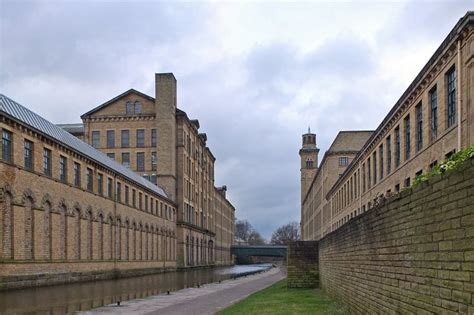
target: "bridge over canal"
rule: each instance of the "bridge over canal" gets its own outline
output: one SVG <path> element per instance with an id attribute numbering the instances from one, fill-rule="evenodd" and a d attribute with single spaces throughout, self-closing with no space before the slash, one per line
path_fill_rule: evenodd
<path id="1" fill-rule="evenodd" d="M 277 260 L 286 260 L 287 252 L 287 246 L 277 245 L 232 245 L 231 250 L 231 254 L 235 255 L 238 263 L 248 263 L 269 262 Z"/>

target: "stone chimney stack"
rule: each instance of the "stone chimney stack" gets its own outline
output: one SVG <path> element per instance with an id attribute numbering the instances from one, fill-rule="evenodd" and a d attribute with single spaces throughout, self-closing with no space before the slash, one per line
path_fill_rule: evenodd
<path id="1" fill-rule="evenodd" d="M 155 73 L 155 84 L 156 90 L 155 95 L 157 142 L 157 177 L 158 185 L 164 189 L 169 198 L 175 201 L 177 192 L 176 179 L 177 174 L 176 163 L 176 125 L 177 81 L 172 73 Z"/>

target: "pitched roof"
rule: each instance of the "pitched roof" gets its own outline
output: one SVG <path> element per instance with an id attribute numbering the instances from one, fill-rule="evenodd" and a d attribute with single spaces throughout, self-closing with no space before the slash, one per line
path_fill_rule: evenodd
<path id="1" fill-rule="evenodd" d="M 329 152 L 350 151 L 360 151 L 361 149 L 367 141 L 374 131 L 372 130 L 365 130 L 363 131 L 340 131 L 333 142 L 328 150 Z"/>
<path id="2" fill-rule="evenodd" d="M 67 147 L 85 156 L 95 162 L 116 172 L 131 181 L 166 198 L 168 198 L 164 190 L 117 162 L 109 158 L 103 153 L 77 138 L 68 132 L 52 123 L 18 103 L 4 95 L 0 93 L 0 112 L 52 138 Z"/>
<path id="3" fill-rule="evenodd" d="M 71 133 L 84 133 L 84 127 L 83 123 L 75 123 L 73 124 L 57 124 L 57 126 Z"/>
<path id="4" fill-rule="evenodd" d="M 112 103 L 129 94 L 134 93 L 139 95 L 153 102 L 155 101 L 155 98 L 136 90 L 132 88 L 121 94 L 102 104 L 96 107 L 82 115 L 81 114 L 81 118 L 84 118 L 91 115 L 96 112 L 104 108 Z"/>

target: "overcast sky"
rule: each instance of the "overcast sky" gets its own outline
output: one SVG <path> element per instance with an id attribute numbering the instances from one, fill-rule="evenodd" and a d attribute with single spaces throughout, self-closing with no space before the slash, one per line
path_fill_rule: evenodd
<path id="1" fill-rule="evenodd" d="M 293 220 L 299 221 L 300 208 L 299 155 L 301 136 L 309 126 L 316 135 L 321 158 L 339 130 L 375 129 L 455 24 L 469 10 L 474 9 L 471 1 L 382 2 L 238 2 L 76 1 L 0 1 L 0 92 L 23 104 L 54 123 L 79 123 L 81 114 L 129 89 L 134 88 L 154 97 L 154 72 L 173 72 L 178 81 L 178 107 L 187 112 L 189 117 L 200 119 L 201 131 L 208 134 L 208 144 L 216 158 L 216 186 L 227 184 L 229 198 L 236 208 L 236 218 L 249 220 L 268 240 L 274 228 Z"/>

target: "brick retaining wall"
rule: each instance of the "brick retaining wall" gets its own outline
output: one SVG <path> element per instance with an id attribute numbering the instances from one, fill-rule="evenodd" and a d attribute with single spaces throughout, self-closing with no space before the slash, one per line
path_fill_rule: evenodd
<path id="1" fill-rule="evenodd" d="M 287 271 L 288 287 L 291 288 L 313 288 L 319 286 L 318 263 L 318 241 L 297 241 L 288 243 Z"/>
<path id="2" fill-rule="evenodd" d="M 390 198 L 384 206 L 368 211 L 325 237 L 319 242 L 320 270 L 321 286 L 329 295 L 347 304 L 351 312 L 357 314 L 377 313 L 392 314 L 406 313 L 425 314 L 474 314 L 473 298 L 474 292 L 474 158 L 465 163 L 460 170 L 434 177 L 429 182 Z"/>

